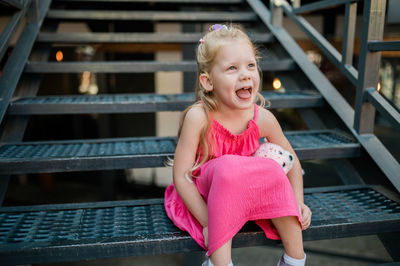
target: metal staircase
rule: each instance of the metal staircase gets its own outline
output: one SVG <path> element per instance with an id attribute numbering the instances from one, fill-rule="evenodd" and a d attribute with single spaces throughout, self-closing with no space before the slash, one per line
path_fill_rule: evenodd
<path id="1" fill-rule="evenodd" d="M 121 61 L 53 62 L 48 60 L 52 45 L 59 44 L 74 46 L 84 44 L 139 44 L 144 47 L 170 44 L 195 45 L 203 34 L 199 32 L 170 33 L 130 32 L 57 33 L 57 24 L 67 21 L 75 21 L 97 23 L 149 21 L 155 23 L 169 22 L 205 24 L 215 22 L 232 22 L 244 24 L 252 39 L 262 48 L 263 58 L 261 64 L 262 72 L 280 77 L 286 88 L 286 92 L 262 91 L 263 95 L 271 102 L 271 109 L 288 108 L 299 110 L 310 130 L 284 132 L 301 160 L 326 159 L 339 159 L 340 166 L 334 165 L 343 181 L 343 186 L 306 189 L 305 201 L 313 211 L 312 227 L 304 233 L 304 240 L 328 239 L 361 235 L 378 234 L 395 260 L 400 260 L 397 240 L 388 240 L 387 233 L 400 235 L 400 208 L 398 193 L 400 188 L 399 163 L 392 157 L 383 157 L 389 153 L 371 132 L 360 130 L 352 124 L 365 103 L 359 102 L 355 111 L 311 62 L 278 22 L 282 11 L 298 19 L 292 8 L 281 1 L 276 1 L 278 6 L 271 3 L 270 10 L 259 0 L 227 0 L 211 1 L 159 0 L 146 1 L 136 0 L 107 0 L 48 0 L 35 1 L 2 0 L 0 4 L 13 15 L 0 38 L 1 60 L 20 21 L 26 16 L 26 25 L 5 64 L 0 77 L 0 114 L 1 128 L 0 157 L 0 203 L 4 200 L 11 175 L 19 174 L 68 172 L 153 167 L 162 167 L 167 157 L 173 156 L 177 137 L 160 137 L 156 136 L 121 138 L 69 140 L 22 141 L 30 116 L 45 115 L 89 114 L 153 113 L 165 111 L 181 111 L 195 99 L 193 93 L 186 89 L 183 94 L 121 93 L 90 95 L 37 95 L 43 75 L 54 73 L 152 73 L 164 71 L 196 72 L 194 60 L 168 61 L 127 60 Z M 18 207 L 0 207 L 0 261 L 10 264 L 56 262 L 193 251 L 201 250 L 190 237 L 172 225 L 166 216 L 160 199 L 48 205 Z M 383 173 L 375 179 L 388 179 L 394 185 L 387 188 L 371 186 L 359 178 L 346 159 L 371 157 Z M 249 224 L 234 239 L 234 247 L 270 244 L 261 231 Z M 328 128 L 316 110 L 333 110 L 340 129 Z M 398 127 L 398 114 L 382 103 L 378 108 Z M 382 101 L 372 90 L 369 97 L 374 103 Z M 356 1 L 342 1 L 348 6 Z M 353 76 L 355 69 L 346 67 Z M 321 7 L 329 5 L 322 1 Z"/>

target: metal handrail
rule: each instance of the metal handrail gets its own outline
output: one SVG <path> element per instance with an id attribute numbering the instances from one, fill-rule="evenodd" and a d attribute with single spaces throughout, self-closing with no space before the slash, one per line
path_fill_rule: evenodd
<path id="1" fill-rule="evenodd" d="M 7 5 L 17 9 L 23 9 L 24 7 L 25 2 L 31 1 L 29 0 L 0 0 L 0 4 Z"/>
<path id="2" fill-rule="evenodd" d="M 300 7 L 293 9 L 293 13 L 296 14 L 300 14 L 310 12 L 327 8 L 331 8 L 339 5 L 357 2 L 361 0 L 322 0 L 324 1 L 320 1 L 304 5 Z"/>
<path id="3" fill-rule="evenodd" d="M 380 42 L 376 41 L 372 41 L 368 43 L 368 50 L 372 52 L 385 51 L 400 51 L 400 41 L 386 41 Z"/>
<path id="4" fill-rule="evenodd" d="M 306 20 L 300 16 L 298 16 L 294 13 L 294 9 L 288 4 L 285 4 L 280 6 L 285 14 L 297 24 L 300 28 L 321 50 L 329 59 L 332 62 L 338 67 L 353 85 L 356 85 L 358 77 L 358 71 L 351 65 L 352 61 L 352 51 L 347 52 L 347 49 L 344 50 L 345 52 L 350 58 L 346 60 L 346 56 L 344 56 L 332 45 L 327 41 L 325 37 L 321 34 Z"/>
<path id="5" fill-rule="evenodd" d="M 14 48 L 3 69 L 2 75 L 0 77 L 0 123 L 4 116 L 11 98 L 16 88 L 24 68 L 29 56 L 35 40 L 39 32 L 39 30 L 44 19 L 44 16 L 48 9 L 51 1 L 49 0 L 35 1 L 25 0 L 30 3 L 26 12 L 27 14 L 27 22 Z"/>
<path id="6" fill-rule="evenodd" d="M 305 12 L 305 8 L 293 8 L 284 0 L 271 0 L 271 12 L 258 0 L 246 0 L 264 23 L 274 34 L 276 38 L 285 48 L 298 65 L 320 92 L 383 172 L 396 188 L 400 192 L 400 179 L 398 175 L 400 171 L 400 164 L 373 133 L 375 117 L 375 107 L 393 124 L 395 129 L 399 129 L 399 114 L 382 96 L 371 91 L 377 86 L 380 61 L 380 53 L 369 50 L 368 46 L 374 49 L 393 49 L 393 45 L 382 44 L 385 5 L 387 1 L 381 0 L 364 0 L 363 27 L 360 56 L 360 63 L 357 71 L 352 65 L 355 29 L 356 1 L 346 0 L 321 1 L 308 5 L 307 11 L 316 10 L 315 7 L 325 8 L 329 5 L 346 4 L 345 36 L 343 47 L 344 54 L 340 54 L 331 44 L 302 17 L 295 14 L 294 10 Z M 294 21 L 319 47 L 334 64 L 343 72 L 350 82 L 357 86 L 356 104 L 354 109 L 347 102 L 315 66 L 309 61 L 304 53 L 282 27 L 282 11 Z"/>
<path id="7" fill-rule="evenodd" d="M 26 0 L 19 6 L 19 10 L 12 15 L 6 26 L 0 36 L 0 61 L 1 61 L 7 49 L 12 38 L 15 34 L 23 19 L 26 13 L 31 0 Z"/>

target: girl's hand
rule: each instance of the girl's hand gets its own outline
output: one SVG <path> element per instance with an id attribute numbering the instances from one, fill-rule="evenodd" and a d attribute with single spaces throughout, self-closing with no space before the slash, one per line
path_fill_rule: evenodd
<path id="1" fill-rule="evenodd" d="M 208 247 L 208 226 L 204 226 L 206 227 L 203 227 L 203 231 L 204 241 L 205 247 L 209 248 Z"/>
<path id="2" fill-rule="evenodd" d="M 312 213 L 309 207 L 303 203 L 301 204 L 299 204 L 299 209 L 300 215 L 302 219 L 303 230 L 305 230 L 310 227 L 311 221 Z"/>

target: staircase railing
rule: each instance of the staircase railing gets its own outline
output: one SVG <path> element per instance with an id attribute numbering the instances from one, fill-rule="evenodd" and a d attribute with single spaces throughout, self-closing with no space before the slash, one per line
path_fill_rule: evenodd
<path id="1" fill-rule="evenodd" d="M 8 47 L 10 41 L 14 35 L 15 35 L 19 25 L 23 22 L 23 18 L 26 17 L 26 24 L 3 69 L 0 79 L 0 122 L 1 122 L 7 109 L 10 100 L 17 86 L 19 80 L 29 56 L 43 20 L 51 1 L 47 0 L 42 1 L 36 0 L 23 0 L 19 1 L 15 0 L 1 0 L 0 5 L 8 5 L 18 10 L 13 15 L 0 36 L 0 60 L 2 59 Z"/>
<path id="2" fill-rule="evenodd" d="M 386 6 L 386 0 L 366 0 L 362 1 L 364 5 L 361 42 L 358 67 L 353 66 L 354 47 L 357 7 L 357 3 L 362 0 L 324 0 L 301 6 L 299 1 L 294 1 L 293 6 L 284 0 L 271 0 L 271 11 L 264 9 L 259 1 L 248 0 L 249 3 L 262 19 L 267 26 L 274 32 L 277 38 L 311 80 L 324 97 L 364 148 L 395 187 L 400 192 L 400 165 L 390 152 L 374 134 L 375 118 L 375 113 L 377 109 L 383 117 L 387 119 L 396 130 L 400 130 L 400 114 L 377 90 L 378 78 L 381 56 L 381 51 L 390 50 L 400 51 L 400 41 L 394 41 L 388 42 L 382 41 L 383 37 Z M 281 31 L 283 13 L 298 25 L 326 56 L 334 64 L 356 88 L 356 99 L 354 107 L 350 106 L 330 82 L 326 82 L 321 75 L 316 73 L 316 67 L 310 65 L 303 51 L 296 49 L 291 37 Z M 307 12 L 334 7 L 340 5 L 345 5 L 345 18 L 343 44 L 341 53 L 321 34 L 299 14 Z M 299 53 L 304 54 L 299 57 Z"/>
<path id="3" fill-rule="evenodd" d="M 29 57 L 40 28 L 50 4 L 51 0 L 0 0 L 0 6 L 6 6 L 10 7 L 11 17 L 0 36 L 0 61 L 2 60 L 7 50 L 12 39 L 18 37 L 17 41 L 3 68 L 0 78 L 0 124 L 2 124 L 2 134 L 0 137 L 0 141 L 11 140 L 16 141 L 20 141 L 23 136 L 24 128 L 27 123 L 27 118 L 17 119 L 9 119 L 7 124 L 3 123 L 3 118 L 8 108 L 10 101 L 16 90 L 27 61 Z M 4 200 L 10 177 L 9 175 L 0 175 L 0 206 Z M 24 27 L 19 36 L 16 36 L 18 28 L 23 23 L 25 23 Z M 40 81 L 32 81 L 37 83 L 37 88 Z"/>

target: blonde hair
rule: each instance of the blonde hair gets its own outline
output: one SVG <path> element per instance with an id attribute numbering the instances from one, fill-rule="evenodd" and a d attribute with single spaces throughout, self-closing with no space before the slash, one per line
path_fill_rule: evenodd
<path id="1" fill-rule="evenodd" d="M 192 107 L 201 107 L 205 112 L 207 119 L 206 123 L 201 132 L 200 136 L 199 147 L 202 153 L 200 159 L 199 154 L 193 166 L 189 171 L 189 175 L 203 164 L 210 159 L 210 154 L 212 154 L 212 140 L 209 139 L 210 124 L 209 113 L 217 110 L 218 104 L 214 95 L 212 92 L 207 92 L 202 86 L 199 80 L 199 77 L 202 73 L 208 75 L 211 71 L 215 58 L 221 47 L 233 41 L 242 41 L 248 43 L 253 50 L 257 63 L 258 71 L 260 75 L 260 91 L 262 87 L 262 72 L 258 63 L 260 56 L 257 47 L 252 42 L 240 25 L 232 25 L 228 27 L 218 24 L 219 28 L 215 30 L 211 30 L 201 39 L 197 49 L 197 77 L 195 91 L 195 102 L 183 111 L 180 122 L 178 137 L 179 139 L 184 119 L 187 113 Z M 260 106 L 264 107 L 266 103 L 265 99 L 258 91 L 256 99 L 260 104 Z"/>

